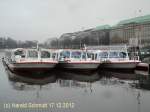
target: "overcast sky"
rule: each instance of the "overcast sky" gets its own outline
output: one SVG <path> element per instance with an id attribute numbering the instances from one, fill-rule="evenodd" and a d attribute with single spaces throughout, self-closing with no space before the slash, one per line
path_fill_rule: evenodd
<path id="1" fill-rule="evenodd" d="M 106 24 L 114 25 L 115 24 L 121 20 L 138 16 L 150 14 L 150 0 L 0 0 L 0 36 L 7 36 L 11 37 L 15 39 L 24 40 L 38 40 L 42 41 L 48 39 L 46 38 L 55 37 L 59 37 L 61 34 L 69 32 L 73 32 L 90 28 Z M 142 9 L 141 13 L 138 11 Z"/>

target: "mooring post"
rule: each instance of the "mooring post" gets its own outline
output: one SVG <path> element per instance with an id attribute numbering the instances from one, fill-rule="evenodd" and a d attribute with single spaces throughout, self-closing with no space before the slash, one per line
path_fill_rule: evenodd
<path id="1" fill-rule="evenodd" d="M 150 63 L 148 63 L 148 78 L 150 81 Z"/>
<path id="2" fill-rule="evenodd" d="M 150 76 L 150 63 L 148 63 L 148 72 Z"/>

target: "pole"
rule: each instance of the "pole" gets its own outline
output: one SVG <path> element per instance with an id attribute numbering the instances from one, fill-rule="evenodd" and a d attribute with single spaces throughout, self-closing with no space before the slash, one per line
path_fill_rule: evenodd
<path id="1" fill-rule="evenodd" d="M 150 63 L 148 63 L 148 76 L 147 77 L 150 82 Z"/>

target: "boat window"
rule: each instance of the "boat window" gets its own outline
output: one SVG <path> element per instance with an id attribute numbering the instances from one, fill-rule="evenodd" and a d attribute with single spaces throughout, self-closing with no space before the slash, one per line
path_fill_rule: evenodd
<path id="1" fill-rule="evenodd" d="M 92 59 L 93 61 L 94 59 L 94 54 L 92 53 L 87 53 L 87 57 Z"/>
<path id="2" fill-rule="evenodd" d="M 119 58 L 118 53 L 119 52 L 111 52 L 110 51 L 109 58 Z"/>
<path id="3" fill-rule="evenodd" d="M 87 53 L 87 57 L 90 58 L 92 58 L 92 53 Z"/>
<path id="4" fill-rule="evenodd" d="M 81 52 L 77 51 L 73 52 L 72 51 L 71 58 L 79 58 L 77 59 L 81 58 Z"/>
<path id="5" fill-rule="evenodd" d="M 96 53 L 95 55 L 95 59 L 99 58 L 98 57 Z"/>
<path id="6" fill-rule="evenodd" d="M 14 52 L 14 55 L 18 55 L 22 57 L 23 59 L 25 56 L 25 51 L 21 50 L 18 50 Z"/>
<path id="7" fill-rule="evenodd" d="M 64 51 L 60 53 L 60 57 L 67 58 L 71 57 L 70 56 L 70 52 L 68 51 Z"/>
<path id="8" fill-rule="evenodd" d="M 99 55 L 100 58 L 108 58 L 108 52 L 100 52 Z"/>
<path id="9" fill-rule="evenodd" d="M 47 51 L 41 51 L 41 58 L 50 58 L 50 53 Z"/>
<path id="10" fill-rule="evenodd" d="M 126 56 L 127 56 L 125 52 L 120 52 L 119 55 L 120 58 L 126 58 Z"/>
<path id="11" fill-rule="evenodd" d="M 52 57 L 54 60 L 57 55 L 56 53 L 55 53 L 54 54 L 53 52 Z"/>
<path id="12" fill-rule="evenodd" d="M 38 52 L 36 51 L 28 51 L 28 57 L 33 58 L 38 58 Z"/>
<path id="13" fill-rule="evenodd" d="M 82 55 L 82 59 L 86 59 L 86 54 L 85 51 Z"/>

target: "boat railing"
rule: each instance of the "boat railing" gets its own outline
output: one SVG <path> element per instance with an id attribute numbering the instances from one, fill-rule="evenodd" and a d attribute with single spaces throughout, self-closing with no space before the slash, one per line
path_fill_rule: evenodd
<path id="1" fill-rule="evenodd" d="M 112 50 L 119 51 L 126 51 L 128 47 L 129 46 L 123 45 L 102 45 L 100 46 L 86 46 L 87 50 L 103 50 L 110 51 L 108 50 L 114 51 Z"/>

